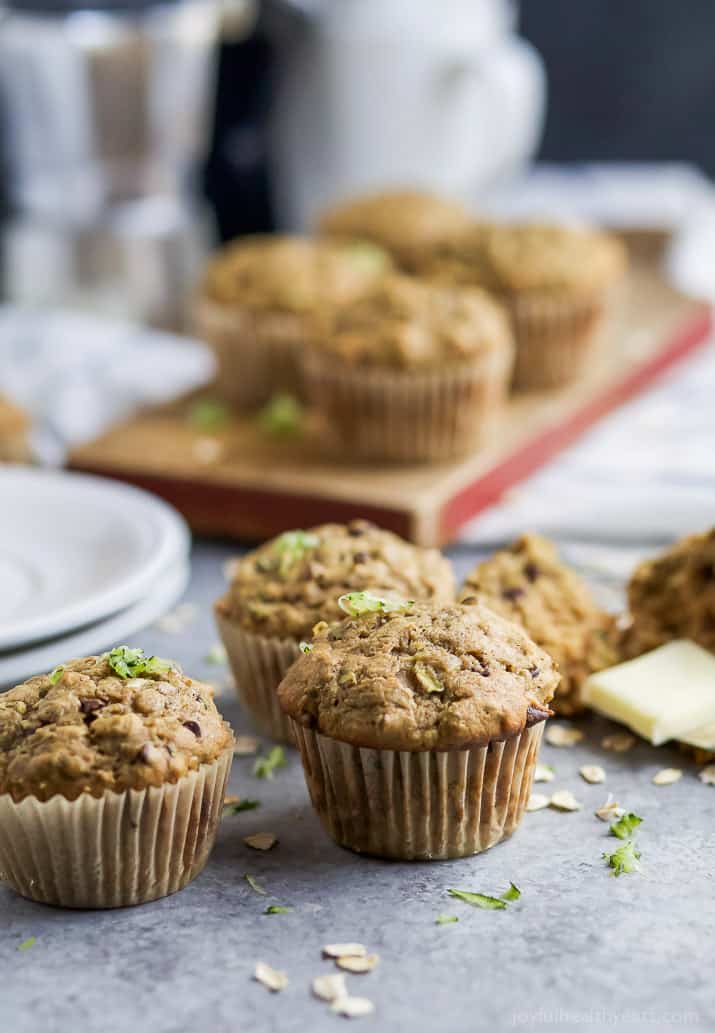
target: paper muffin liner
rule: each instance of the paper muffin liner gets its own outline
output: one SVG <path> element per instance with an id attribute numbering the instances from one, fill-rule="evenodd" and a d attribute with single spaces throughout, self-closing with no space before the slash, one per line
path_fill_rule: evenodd
<path id="1" fill-rule="evenodd" d="M 433 860 L 463 857 L 482 852 L 511 835 L 523 817 L 530 794 L 544 721 L 534 725 L 513 738 L 463 750 L 410 752 L 358 748 L 322 735 L 293 722 L 311 800 L 327 832 L 340 845 L 360 853 L 399 860 Z"/>
<path id="2" fill-rule="evenodd" d="M 311 402 L 325 420 L 330 437 L 326 439 L 326 447 L 357 458 L 395 462 L 426 462 L 456 459 L 477 449 L 488 438 L 505 400 L 511 371 L 512 355 L 510 349 L 496 350 L 468 364 L 426 373 L 357 367 L 325 355 L 316 349 L 309 349 L 305 355 L 304 370 L 305 388 Z"/>
<path id="3" fill-rule="evenodd" d="M 243 628 L 236 622 L 216 612 L 216 620 L 220 635 L 226 650 L 235 681 L 238 698 L 243 708 L 250 716 L 260 733 L 271 739 L 295 745 L 291 723 L 280 707 L 276 690 L 288 669 L 301 654 L 298 645 L 294 640 L 260 636 Z"/>
<path id="4" fill-rule="evenodd" d="M 217 365 L 215 390 L 224 400 L 240 408 L 250 408 L 265 404 L 275 393 L 283 391 L 302 398 L 302 352 L 306 344 L 306 331 L 304 318 L 298 314 L 275 312 L 259 312 L 221 305 L 199 296 L 194 302 L 192 316 L 193 332 L 212 349 Z"/>
<path id="5" fill-rule="evenodd" d="M 503 300 L 510 313 L 516 346 L 513 386 L 521 390 L 549 389 L 566 385 L 579 378 L 588 366 L 598 347 L 598 331 L 607 308 L 607 295 L 604 291 L 569 295 L 565 292 L 557 295 L 545 293 L 519 294 Z"/>
<path id="6" fill-rule="evenodd" d="M 203 870 L 212 849 L 221 816 L 225 789 L 233 757 L 233 749 L 227 749 L 217 760 L 183 776 L 177 783 L 118 793 L 108 792 L 98 798 L 85 794 L 70 802 L 59 794 L 44 802 L 29 796 L 17 804 L 9 794 L 0 795 L 0 879 L 8 882 L 20 895 L 38 902 L 70 908 L 110 908 L 136 905 L 167 896 L 185 887 Z"/>

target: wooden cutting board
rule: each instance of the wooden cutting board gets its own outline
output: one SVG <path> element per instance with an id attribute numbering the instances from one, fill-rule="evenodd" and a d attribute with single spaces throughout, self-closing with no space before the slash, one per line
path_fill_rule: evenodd
<path id="1" fill-rule="evenodd" d="M 460 462 L 426 466 L 358 465 L 321 455 L 319 429 L 311 418 L 301 440 L 270 440 L 251 417 L 237 418 L 215 435 L 218 447 L 197 443 L 208 436 L 187 421 L 188 401 L 143 414 L 71 453 L 70 467 L 125 480 L 155 492 L 177 507 L 197 533 L 259 540 L 290 528 L 361 515 L 424 545 L 441 545 L 454 538 L 467 521 L 570 443 L 601 417 L 648 387 L 661 374 L 705 343 L 711 328 L 710 310 L 705 304 L 677 292 L 663 280 L 656 257 L 645 250 L 635 259 L 619 312 L 602 331 L 598 358 L 583 381 L 562 391 L 518 396 L 511 399 L 489 446 Z"/>

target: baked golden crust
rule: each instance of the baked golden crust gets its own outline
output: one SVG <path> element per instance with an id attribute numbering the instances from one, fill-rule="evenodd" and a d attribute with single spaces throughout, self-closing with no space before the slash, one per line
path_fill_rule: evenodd
<path id="1" fill-rule="evenodd" d="M 476 289 L 456 288 L 423 282 L 403 276 L 391 275 L 384 278 L 355 303 L 329 312 L 314 342 L 320 350 L 353 366 L 373 366 L 412 370 L 432 370 L 470 362 L 495 353 L 510 354 L 514 349 L 507 315 L 486 292 Z"/>
<path id="2" fill-rule="evenodd" d="M 632 623 L 624 634 L 624 651 L 632 658 L 675 639 L 682 638 L 691 640 L 715 653 L 715 527 L 702 533 L 689 535 L 661 554 L 640 564 L 635 570 L 628 585 L 628 600 Z"/>
<path id="3" fill-rule="evenodd" d="M 363 242 L 342 243 L 315 241 L 299 237 L 259 235 L 239 238 L 219 250 L 210 261 L 204 276 L 201 292 L 204 297 L 223 306 L 259 311 L 267 310 L 309 316 L 317 314 L 327 305 L 350 302 L 385 274 L 391 267 L 390 256 L 376 246 Z"/>
<path id="4" fill-rule="evenodd" d="M 507 295 L 524 292 L 599 292 L 611 286 L 621 275 L 625 267 L 625 250 L 617 238 L 602 232 L 556 225 L 534 224 L 478 224 L 442 240 L 430 251 L 424 251 L 420 259 L 418 271 L 425 276 L 447 283 L 478 286 Z"/>
<path id="5" fill-rule="evenodd" d="M 51 675 L 39 675 L 0 696 L 0 794 L 9 793 L 16 802 L 29 795 L 43 801 L 59 794 L 72 801 L 84 792 L 99 797 L 106 791 L 116 792 L 173 783 L 202 764 L 213 762 L 232 742 L 232 732 L 215 707 L 212 687 L 184 676 L 177 668 L 135 678 L 119 677 L 105 655 L 72 660 Z"/>
<path id="6" fill-rule="evenodd" d="M 476 598 L 504 617 L 520 624 L 537 644 L 553 657 L 561 673 L 561 680 L 553 702 L 554 711 L 567 716 L 584 709 L 580 701 L 580 688 L 587 675 L 618 662 L 616 619 L 596 605 L 587 587 L 575 572 L 562 563 L 553 544 L 543 537 L 526 533 L 509 547 L 499 551 L 476 567 L 467 577 L 460 593 L 461 601 Z"/>
<path id="7" fill-rule="evenodd" d="M 31 455 L 28 437 L 30 422 L 26 413 L 7 398 L 0 394 L 0 462 L 25 462 L 30 460 Z"/>
<path id="8" fill-rule="evenodd" d="M 341 238 L 353 238 L 371 241 L 389 251 L 404 268 L 411 269 L 419 252 L 469 224 L 469 214 L 459 202 L 426 192 L 405 189 L 371 194 L 346 201 L 324 212 L 319 219 L 318 229 L 321 234 Z"/>
<path id="9" fill-rule="evenodd" d="M 333 624 L 315 636 L 311 649 L 290 668 L 278 690 L 281 706 L 296 722 L 340 741 L 366 748 L 413 751 L 461 749 L 519 735 L 527 725 L 546 718 L 559 675 L 550 657 L 530 640 L 522 628 L 499 617 L 485 606 L 416 604 L 401 611 L 372 613 Z"/>
<path id="10" fill-rule="evenodd" d="M 392 533 L 363 520 L 353 520 L 348 525 L 326 524 L 304 531 L 288 532 L 266 543 L 234 564 L 231 585 L 215 606 L 222 617 L 236 621 L 244 628 L 265 637 L 299 640 L 310 637 L 314 625 L 321 620 L 332 621 L 343 617 L 336 600 L 345 593 L 366 588 L 381 594 L 421 600 L 452 601 L 455 593 L 454 575 L 449 561 L 437 551 L 414 546 Z"/>

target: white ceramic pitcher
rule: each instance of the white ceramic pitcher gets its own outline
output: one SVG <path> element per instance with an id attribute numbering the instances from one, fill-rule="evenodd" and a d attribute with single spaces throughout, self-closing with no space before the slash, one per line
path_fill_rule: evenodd
<path id="1" fill-rule="evenodd" d="M 514 34 L 514 4 L 504 0 L 329 0 L 324 4 L 302 2 L 304 14 L 282 36 L 272 128 L 275 194 L 278 219 L 285 227 L 306 228 L 321 207 L 352 193 L 392 185 L 419 185 L 473 201 L 483 189 L 515 174 L 532 155 L 540 139 L 545 103 L 545 77 L 541 59 L 531 46 Z"/>

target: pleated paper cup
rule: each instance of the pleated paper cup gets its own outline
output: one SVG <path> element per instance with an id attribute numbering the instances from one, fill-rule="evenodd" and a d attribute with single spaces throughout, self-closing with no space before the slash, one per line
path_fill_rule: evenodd
<path id="1" fill-rule="evenodd" d="M 301 655 L 298 644 L 294 640 L 262 636 L 246 630 L 216 610 L 216 621 L 222 641 L 226 650 L 233 675 L 239 700 L 260 733 L 271 739 L 295 745 L 291 722 L 280 707 L 277 694 L 277 688 L 288 669 Z"/>
<path id="2" fill-rule="evenodd" d="M 359 748 L 322 735 L 293 723 L 311 800 L 328 834 L 340 845 L 360 853 L 398 860 L 434 860 L 456 858 L 477 854 L 510 836 L 522 819 L 531 791 L 534 769 L 544 728 L 541 721 L 513 738 L 463 750 L 411 752 Z"/>
<path id="3" fill-rule="evenodd" d="M 9 794 L 0 795 L 0 879 L 7 881 L 19 894 L 35 901 L 68 908 L 112 908 L 141 904 L 180 891 L 202 871 L 209 857 L 219 824 L 233 753 L 229 748 L 216 761 L 182 777 L 177 783 L 118 793 L 106 792 L 100 799 L 85 793 L 71 802 L 59 795 L 43 802 L 29 796 L 17 804 Z"/>
<path id="4" fill-rule="evenodd" d="M 429 462 L 456 459 L 477 449 L 487 440 L 503 405 L 508 388 L 513 358 L 510 348 L 491 352 L 470 363 L 426 373 L 358 367 L 323 354 L 317 349 L 306 350 L 304 365 L 305 388 L 311 403 L 322 416 L 329 432 L 326 444 L 331 450 L 361 459 L 394 462 Z"/>
<path id="5" fill-rule="evenodd" d="M 513 384 L 518 390 L 540 390 L 560 387 L 576 381 L 588 367 L 598 347 L 598 332 L 606 310 L 606 294 L 601 292 L 567 295 L 534 292 L 503 299 L 512 319 L 516 350 Z"/>
<path id="6" fill-rule="evenodd" d="M 307 335 L 305 320 L 300 314 L 255 311 L 221 305 L 200 296 L 193 304 L 192 321 L 194 333 L 212 349 L 217 365 L 215 390 L 225 401 L 240 408 L 253 408 L 263 405 L 277 392 L 288 392 L 299 397 L 303 395 L 301 358 Z"/>

